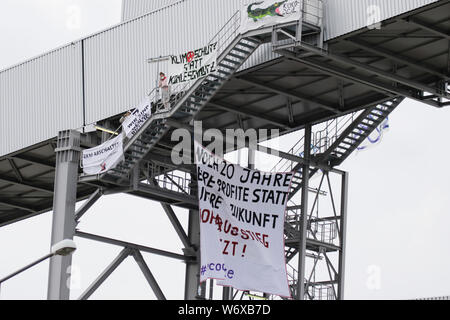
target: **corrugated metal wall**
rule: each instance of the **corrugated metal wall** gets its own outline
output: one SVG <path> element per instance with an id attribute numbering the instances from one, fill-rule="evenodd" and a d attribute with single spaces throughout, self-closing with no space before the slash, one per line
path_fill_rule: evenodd
<path id="1" fill-rule="evenodd" d="M 365 27 L 375 22 L 379 22 L 418 8 L 439 1 L 437 0 L 324 0 L 324 11 L 325 15 L 324 19 L 325 31 L 324 37 L 326 41 Z M 379 14 L 378 21 L 372 19 Z"/>
<path id="2" fill-rule="evenodd" d="M 200 47 L 210 40 L 225 23 L 247 0 L 176 0 L 169 6 L 131 20 L 83 40 L 85 61 L 85 89 L 86 123 L 89 124 L 120 113 L 136 105 L 154 87 L 159 70 L 165 70 L 166 65 L 148 64 L 146 59 L 162 55 L 175 54 L 196 47 Z M 2 116 L 0 120 L 0 156 L 16 151 L 56 136 L 58 131 L 64 129 L 75 129 L 83 126 L 82 49 L 82 42 L 77 42 L 7 70 L 0 72 L 0 108 Z M 432 0 L 325 0 L 328 39 L 365 26 L 367 21 L 367 4 L 379 4 L 382 9 L 382 19 L 437 1 Z M 275 57 L 268 46 L 263 46 L 244 66 L 249 67 L 266 61 Z M 144 2 L 149 4 L 151 0 L 125 0 L 130 6 L 134 3 L 134 8 L 128 7 L 131 16 L 132 9 L 139 13 Z M 163 1 L 155 0 L 150 8 L 158 8 Z M 306 0 L 310 3 L 318 0 Z"/>
<path id="3" fill-rule="evenodd" d="M 372 17 L 378 13 L 373 9 L 373 5 L 379 8 L 379 21 L 384 20 L 431 3 L 437 2 L 439 0 L 323 0 L 325 9 L 325 41 L 362 28 L 374 22 Z M 151 11 L 179 1 L 198 1 L 196 0 L 123 0 L 123 19 L 125 20 L 137 17 Z M 307 3 L 313 0 L 305 0 Z M 222 1 L 227 2 L 230 0 L 223 0 Z M 248 0 L 242 2 L 250 2 Z M 236 10 L 240 8 L 236 7 Z"/>
<path id="4" fill-rule="evenodd" d="M 136 18 L 147 13 L 172 5 L 178 2 L 189 1 L 194 1 L 192 0 L 123 0 L 122 11 L 122 21 L 125 21 Z M 306 4 L 304 6 L 310 14 L 305 16 L 305 20 L 313 24 L 317 24 L 317 16 L 319 15 L 317 3 L 319 0 L 303 0 Z M 252 2 L 249 0 L 239 2 L 242 4 Z M 227 4 L 232 5 L 232 6 L 236 4 L 231 1 Z M 234 9 L 237 10 L 241 8 L 238 6 Z M 228 0 L 221 0 L 224 2 L 228 2 Z M 320 0 L 321 1 L 327 1 L 325 0 Z"/>
<path id="5" fill-rule="evenodd" d="M 201 46 L 208 42 L 241 6 L 247 0 L 185 0 L 157 11 L 124 23 L 120 26 L 94 36 L 85 40 L 86 74 L 86 98 L 87 120 L 88 124 L 111 116 L 124 111 L 140 102 L 144 95 L 156 86 L 157 77 L 160 70 L 166 71 L 167 65 L 163 61 L 159 66 L 155 63 L 150 64 L 145 61 L 150 58 L 178 53 Z M 264 62 L 275 57 L 270 48 L 266 46 L 258 51 L 245 66 L 249 67 Z"/>
<path id="6" fill-rule="evenodd" d="M 54 51 L 35 59 L 0 72 L 0 155 L 4 155 L 52 138 L 56 136 L 58 131 L 69 128 L 83 127 L 82 85 L 81 50 L 81 43 L 79 42 Z"/>
<path id="7" fill-rule="evenodd" d="M 142 15 L 173 4 L 177 2 L 184 1 L 186 0 L 123 0 L 122 15 L 122 21 L 124 21 L 132 19 Z"/>

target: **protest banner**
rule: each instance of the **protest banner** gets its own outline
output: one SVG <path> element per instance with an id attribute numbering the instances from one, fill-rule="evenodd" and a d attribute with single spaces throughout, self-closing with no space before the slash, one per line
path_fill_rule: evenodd
<path id="1" fill-rule="evenodd" d="M 124 131 L 127 138 L 132 138 L 152 115 L 151 106 L 151 102 L 149 97 L 146 97 L 142 103 L 132 112 L 130 116 L 128 116 L 122 125 Z"/>
<path id="2" fill-rule="evenodd" d="M 198 49 L 188 51 L 178 55 L 171 56 L 169 61 L 168 84 L 171 85 L 175 85 L 197 80 L 213 72 L 217 71 L 217 62 L 218 50 L 217 42 L 208 45 Z"/>
<path id="3" fill-rule="evenodd" d="M 114 168 L 124 159 L 123 146 L 123 134 L 119 134 L 116 138 L 110 140 L 94 148 L 84 150 L 82 154 L 82 166 L 84 174 L 89 175 L 93 175 L 102 174 Z"/>
<path id="4" fill-rule="evenodd" d="M 285 211 L 292 179 L 294 173 L 266 173 L 241 167 L 227 162 L 211 153 L 196 142 L 195 147 L 195 158 L 197 166 L 198 189 L 200 216 L 200 252 L 201 257 L 200 280 L 214 279 L 218 280 L 218 285 L 234 287 L 236 289 L 262 292 L 287 297 L 291 296 L 287 277 L 285 257 L 284 236 L 284 225 Z"/>
<path id="5" fill-rule="evenodd" d="M 241 20 L 240 33 L 243 34 L 249 31 L 278 24 L 288 23 L 294 21 L 298 21 L 301 19 L 302 11 L 302 1 L 298 0 L 290 0 L 282 1 L 267 0 L 263 1 L 255 1 L 244 5 L 241 11 Z"/>

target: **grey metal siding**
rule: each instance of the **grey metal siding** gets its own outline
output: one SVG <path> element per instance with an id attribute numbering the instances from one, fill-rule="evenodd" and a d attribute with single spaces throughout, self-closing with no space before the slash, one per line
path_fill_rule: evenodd
<path id="1" fill-rule="evenodd" d="M 167 65 L 163 62 L 159 65 L 146 63 L 147 59 L 167 55 L 179 53 L 191 48 L 199 47 L 208 42 L 241 6 L 247 0 L 186 0 L 129 21 L 117 27 L 89 38 L 85 40 L 86 74 L 86 95 L 87 123 L 89 124 L 122 112 L 135 105 L 150 91 L 155 87 L 158 71 L 166 71 Z M 269 47 L 265 46 L 256 53 L 244 67 L 249 67 L 266 61 L 275 57 Z"/>
<path id="2" fill-rule="evenodd" d="M 83 127 L 81 60 L 81 43 L 77 42 L 6 70 L 0 72 L 0 108 L 1 112 L 0 123 L 0 157 L 10 153 L 46 140 L 55 137 L 59 130 Z"/>
<path id="3" fill-rule="evenodd" d="M 380 10 L 380 21 L 384 20 L 421 7 L 439 1 L 437 0 L 323 0 L 325 9 L 325 40 L 329 40 L 356 30 L 366 27 L 371 19 L 368 17 L 372 14 L 368 10 L 370 6 L 377 6 Z M 153 10 L 181 1 L 198 1 L 196 0 L 123 0 L 123 19 L 126 20 L 137 17 Z M 305 16 L 305 20 L 313 23 L 316 19 L 317 15 L 313 14 L 312 12 L 316 10 L 316 0 L 304 0 L 306 7 L 310 9 L 312 13 Z M 222 0 L 233 7 L 234 1 Z M 241 3 L 250 2 L 248 0 Z M 235 7 L 236 11 L 240 7 Z"/>
<path id="4" fill-rule="evenodd" d="M 365 27 L 374 22 L 372 18 L 374 11 L 370 10 L 370 6 L 375 6 L 379 8 L 379 21 L 385 20 L 433 3 L 439 0 L 325 0 L 324 5 L 325 13 L 324 22 L 325 30 L 324 39 L 329 40 Z"/>
<path id="5" fill-rule="evenodd" d="M 155 86 L 158 70 L 165 70 L 166 66 L 146 63 L 147 58 L 176 53 L 204 45 L 247 0 L 176 0 L 164 3 L 170 5 L 126 22 L 84 40 L 86 104 L 86 123 L 89 124 L 122 112 L 136 105 Z M 83 124 L 83 96 L 82 79 L 81 42 L 77 42 L 0 72 L 0 108 L 2 117 L 0 119 L 0 156 L 16 151 L 56 136 L 59 130 L 80 128 Z M 367 25 L 367 6 L 371 4 L 380 5 L 382 20 L 437 1 L 429 0 L 325 0 L 326 40 L 363 27 Z M 243 67 L 250 67 L 269 60 L 275 57 L 269 45 L 265 45 L 256 52 Z M 138 4 L 151 1 L 135 0 L 125 2 L 124 6 L 133 4 L 136 15 L 159 7 L 162 1 L 155 0 L 150 7 L 144 9 Z M 316 0 L 306 0 L 306 6 L 314 9 Z M 315 13 L 304 18 L 314 24 Z"/>

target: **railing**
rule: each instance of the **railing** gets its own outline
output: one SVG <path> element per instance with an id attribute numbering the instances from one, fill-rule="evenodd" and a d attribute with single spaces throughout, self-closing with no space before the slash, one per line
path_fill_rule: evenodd
<path id="1" fill-rule="evenodd" d="M 185 194 L 190 196 L 191 190 L 191 179 L 190 174 L 183 172 L 169 172 L 162 175 L 155 177 L 156 182 L 157 182 L 159 187 L 167 190 Z"/>
<path id="2" fill-rule="evenodd" d="M 333 285 L 320 285 L 312 284 L 312 285 L 308 287 L 308 292 L 309 296 L 308 298 L 312 300 L 336 300 Z"/>
<path id="3" fill-rule="evenodd" d="M 305 279 L 308 288 L 305 294 L 305 300 L 336 300 L 335 294 L 335 290 L 332 284 L 322 284 L 312 283 Z M 297 269 L 292 266 L 291 264 L 287 264 L 286 267 L 288 278 L 288 283 L 294 296 L 297 294 L 297 289 L 298 273 Z"/>
<path id="4" fill-rule="evenodd" d="M 302 8 L 303 16 L 303 22 L 309 23 L 316 26 L 322 26 L 323 20 L 323 0 L 303 0 Z"/>
<path id="5" fill-rule="evenodd" d="M 225 50 L 240 33 L 241 19 L 241 11 L 237 10 L 232 16 L 212 38 L 207 45 L 217 43 L 217 48 L 219 57 Z M 302 18 L 302 22 L 306 22 L 318 26 L 322 26 L 323 14 L 323 0 L 303 0 L 302 7 L 303 16 Z M 187 83 L 176 85 L 172 85 L 170 89 L 172 93 L 169 102 L 170 106 L 174 106 L 183 98 L 190 88 L 196 85 L 196 82 L 187 82 Z M 158 88 L 154 88 L 149 94 L 150 99 L 157 107 L 162 105 Z M 231 60 L 235 60 L 235 58 L 230 58 Z"/>
<path id="6" fill-rule="evenodd" d="M 332 221 L 313 221 L 313 220 L 309 222 L 310 226 L 308 230 L 308 238 L 314 239 L 321 242 L 329 244 L 333 244 L 338 237 L 338 233 L 337 226 L 336 222 Z"/>
<path id="7" fill-rule="evenodd" d="M 149 161 L 145 163 L 145 174 L 147 179 L 150 184 L 156 182 L 159 187 L 163 189 L 180 193 L 183 193 L 187 195 L 191 195 L 191 185 L 192 179 L 190 174 L 185 172 L 179 171 L 175 171 L 172 169 L 167 168 L 163 166 L 157 165 Z"/>
<path id="8" fill-rule="evenodd" d="M 298 276 L 298 272 L 296 268 L 294 268 L 289 262 L 286 266 L 287 273 L 288 277 L 288 282 L 290 287 L 292 288 L 296 285 Z"/>
<path id="9" fill-rule="evenodd" d="M 308 217 L 307 235 L 307 239 L 313 239 L 320 242 L 328 244 L 334 244 L 338 238 L 338 229 L 337 225 L 335 221 L 321 221 L 314 217 L 310 218 Z M 295 210 L 286 210 L 285 221 L 292 227 L 285 230 L 287 233 L 286 238 L 299 236 L 298 235 L 300 213 L 300 209 Z"/>
<path id="10" fill-rule="evenodd" d="M 238 10 L 225 24 L 209 42 L 208 46 L 214 43 L 217 43 L 217 50 L 219 57 L 233 40 L 237 37 L 239 33 L 240 23 L 240 13 Z M 179 101 L 183 99 L 185 95 L 191 88 L 197 84 L 197 82 L 190 81 L 185 83 L 172 85 L 170 87 L 170 91 L 171 91 L 169 104 L 171 108 L 176 105 Z M 159 89 L 155 88 L 149 95 L 150 99 L 154 104 L 158 108 L 163 105 L 162 101 L 160 100 Z M 217 70 L 214 74 L 218 74 Z"/>

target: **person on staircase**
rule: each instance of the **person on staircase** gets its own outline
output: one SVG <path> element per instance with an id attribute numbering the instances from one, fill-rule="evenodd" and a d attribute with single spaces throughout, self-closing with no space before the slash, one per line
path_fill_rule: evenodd
<path id="1" fill-rule="evenodd" d="M 161 89 L 161 101 L 163 105 L 162 113 L 163 112 L 168 112 L 170 109 L 170 88 L 168 84 L 168 80 L 166 75 L 162 72 L 160 72 L 160 76 L 159 83 L 158 87 Z"/>

